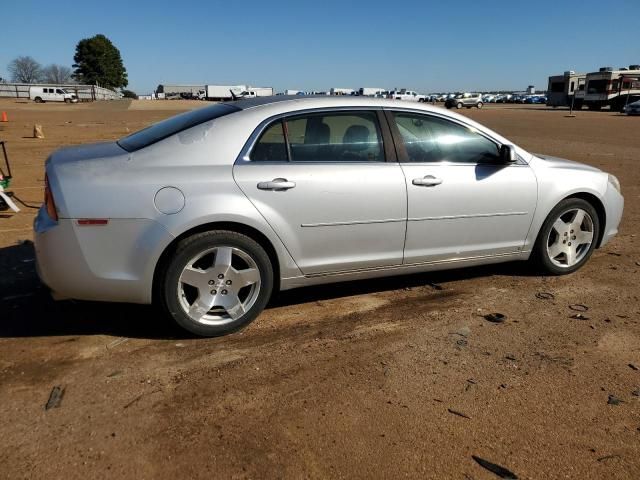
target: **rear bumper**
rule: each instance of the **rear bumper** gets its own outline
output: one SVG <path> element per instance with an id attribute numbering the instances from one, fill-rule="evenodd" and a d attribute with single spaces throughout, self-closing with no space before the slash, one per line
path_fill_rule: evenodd
<path id="1" fill-rule="evenodd" d="M 141 219 L 111 219 L 106 226 L 79 226 L 75 220 L 65 218 L 55 222 L 48 217 L 45 209 L 41 208 L 34 222 L 34 240 L 36 255 L 36 268 L 41 281 L 50 289 L 55 299 L 71 298 L 85 300 L 151 304 L 153 279 L 156 262 L 165 246 L 174 238 L 159 224 L 151 220 Z"/>

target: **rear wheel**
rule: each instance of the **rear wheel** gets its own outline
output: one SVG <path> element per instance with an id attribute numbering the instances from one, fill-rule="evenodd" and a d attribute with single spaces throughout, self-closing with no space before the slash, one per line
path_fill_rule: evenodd
<path id="1" fill-rule="evenodd" d="M 482 109 L 483 108 L 483 104 L 484 103 L 480 102 L 475 106 L 479 109 Z"/>
<path id="2" fill-rule="evenodd" d="M 463 107 L 463 103 L 462 102 L 458 102 L 456 105 L 457 110 L 458 109 L 461 109 Z"/>
<path id="3" fill-rule="evenodd" d="M 570 198 L 562 201 L 552 210 L 542 226 L 535 244 L 532 258 L 544 273 L 559 275 L 571 273 L 581 268 L 591 255 L 595 247 L 600 228 L 598 215 L 593 206 L 587 201 L 577 198 Z"/>
<path id="4" fill-rule="evenodd" d="M 265 250 L 254 240 L 237 232 L 227 231 L 212 231 L 195 235 L 180 242 L 162 277 L 161 299 L 165 310 L 181 327 L 198 336 L 216 336 L 230 333 L 246 326 L 258 316 L 266 306 L 273 290 L 273 267 Z"/>
<path id="5" fill-rule="evenodd" d="M 43 101 L 41 97 L 35 97 L 34 101 L 37 103 L 43 103 Z"/>

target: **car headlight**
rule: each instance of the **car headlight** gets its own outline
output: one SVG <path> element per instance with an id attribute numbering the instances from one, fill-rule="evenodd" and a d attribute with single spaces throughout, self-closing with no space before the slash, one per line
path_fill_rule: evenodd
<path id="1" fill-rule="evenodd" d="M 621 186 L 619 180 L 613 175 L 609 174 L 608 176 L 608 180 L 611 185 L 619 192 L 617 193 L 621 193 Z"/>

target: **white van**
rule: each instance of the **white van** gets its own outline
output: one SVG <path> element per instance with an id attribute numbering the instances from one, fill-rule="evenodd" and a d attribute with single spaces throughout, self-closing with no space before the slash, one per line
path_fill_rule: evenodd
<path id="1" fill-rule="evenodd" d="M 76 95 L 62 88 L 50 87 L 37 87 L 30 87 L 29 94 L 29 98 L 37 103 L 43 103 L 47 101 L 74 103 L 78 102 L 78 99 Z"/>

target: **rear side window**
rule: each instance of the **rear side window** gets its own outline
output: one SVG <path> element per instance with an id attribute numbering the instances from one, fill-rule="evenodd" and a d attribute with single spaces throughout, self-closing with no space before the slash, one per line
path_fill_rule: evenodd
<path id="1" fill-rule="evenodd" d="M 320 113 L 296 116 L 277 121 L 267 128 L 257 142 L 250 156 L 252 161 L 328 162 L 377 162 L 385 160 L 381 134 L 376 112 L 348 112 Z"/>
<path id="2" fill-rule="evenodd" d="M 279 120 L 264 131 L 260 137 L 253 150 L 250 157 L 252 161 L 261 162 L 285 162 L 288 160 L 287 149 L 284 132 L 283 120 Z"/>
<path id="3" fill-rule="evenodd" d="M 500 158 L 498 145 L 470 128 L 445 120 L 435 117 L 410 113 L 394 113 L 395 121 L 402 138 L 409 162 L 421 163 L 425 162 L 476 163 L 498 163 Z"/>
<path id="4" fill-rule="evenodd" d="M 117 143 L 124 149 L 129 152 L 133 152 L 155 143 L 175 134 L 214 119 L 239 111 L 240 109 L 234 106 L 225 104 L 217 104 L 212 106 L 198 109 L 169 118 L 119 140 Z"/>

